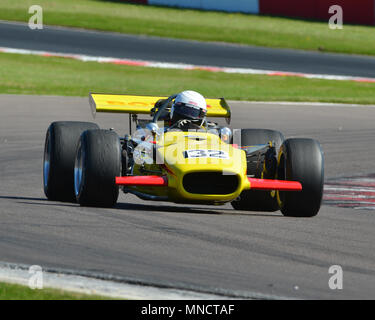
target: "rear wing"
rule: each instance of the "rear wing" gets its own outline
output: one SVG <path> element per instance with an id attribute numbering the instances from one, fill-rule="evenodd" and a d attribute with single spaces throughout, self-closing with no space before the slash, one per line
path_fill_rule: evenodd
<path id="1" fill-rule="evenodd" d="M 159 99 L 166 99 L 169 97 L 153 96 L 123 95 L 119 94 L 112 94 L 90 93 L 89 96 L 89 100 L 93 116 L 95 116 L 96 112 L 118 113 L 139 114 L 151 114 L 151 110 Z M 224 98 L 218 99 L 206 99 L 207 105 L 207 117 L 219 117 L 226 118 L 227 123 L 230 123 L 231 114 L 230 109 Z"/>

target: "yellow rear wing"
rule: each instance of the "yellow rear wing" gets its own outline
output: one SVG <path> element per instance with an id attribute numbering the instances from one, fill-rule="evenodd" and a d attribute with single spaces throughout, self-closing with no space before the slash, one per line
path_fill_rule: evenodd
<path id="1" fill-rule="evenodd" d="M 91 109 L 94 116 L 95 116 L 96 112 L 119 113 L 138 114 L 151 114 L 151 110 L 159 99 L 166 99 L 169 97 L 153 96 L 144 96 L 130 95 L 112 94 L 90 93 L 89 98 Z M 230 109 L 224 98 L 218 99 L 206 99 L 207 105 L 207 117 L 221 117 L 226 118 L 227 122 L 230 123 L 231 114 Z"/>

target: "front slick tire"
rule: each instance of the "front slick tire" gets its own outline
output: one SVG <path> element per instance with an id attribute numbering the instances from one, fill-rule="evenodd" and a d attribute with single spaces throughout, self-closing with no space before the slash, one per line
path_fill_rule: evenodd
<path id="1" fill-rule="evenodd" d="M 277 170 L 278 179 L 285 180 L 299 181 L 302 185 L 302 192 L 277 192 L 277 196 L 281 212 L 284 216 L 297 217 L 312 217 L 317 215 L 321 205 L 323 192 L 324 178 L 324 160 L 322 151 L 320 145 L 316 140 L 308 139 L 289 139 L 284 141 L 280 149 L 278 160 L 278 172 Z"/>
<path id="2" fill-rule="evenodd" d="M 119 137 L 115 132 L 107 130 L 89 130 L 82 134 L 77 148 L 74 173 L 74 183 L 77 202 L 82 206 L 107 207 L 113 207 L 117 201 L 119 193 L 119 188 L 115 183 L 115 177 L 120 175 L 121 169 L 121 151 Z"/>

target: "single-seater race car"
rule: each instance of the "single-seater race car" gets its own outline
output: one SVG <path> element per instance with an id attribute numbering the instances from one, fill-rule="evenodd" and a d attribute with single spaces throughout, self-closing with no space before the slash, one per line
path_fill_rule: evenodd
<path id="1" fill-rule="evenodd" d="M 283 134 L 275 130 L 261 129 L 231 129 L 206 120 L 198 126 L 186 127 L 186 119 L 171 123 L 171 109 L 177 95 L 166 97 L 102 94 L 92 93 L 89 97 L 93 116 L 98 112 L 129 113 L 129 132 L 121 137 L 112 129 L 100 129 L 97 124 L 89 122 L 61 121 L 52 123 L 46 133 L 43 168 L 43 182 L 45 194 L 49 200 L 78 202 L 82 206 L 112 207 L 117 203 L 120 187 L 124 193 L 131 193 L 144 200 L 167 201 L 183 204 L 221 205 L 230 202 L 234 209 L 252 211 L 281 211 L 285 216 L 302 217 L 311 217 L 317 214 L 321 206 L 324 177 L 324 160 L 320 145 L 316 140 L 303 138 L 284 139 Z M 224 98 L 218 99 L 206 99 L 207 107 L 205 118 L 222 117 L 230 123 L 231 111 Z M 152 115 L 147 119 L 140 119 L 139 115 Z"/>

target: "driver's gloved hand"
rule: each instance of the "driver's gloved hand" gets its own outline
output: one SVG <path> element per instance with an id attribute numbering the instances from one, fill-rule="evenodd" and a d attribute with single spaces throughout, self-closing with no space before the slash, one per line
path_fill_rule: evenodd
<path id="1" fill-rule="evenodd" d="M 185 119 L 184 120 L 180 120 L 179 124 L 180 126 L 184 126 L 188 124 L 190 121 Z"/>

